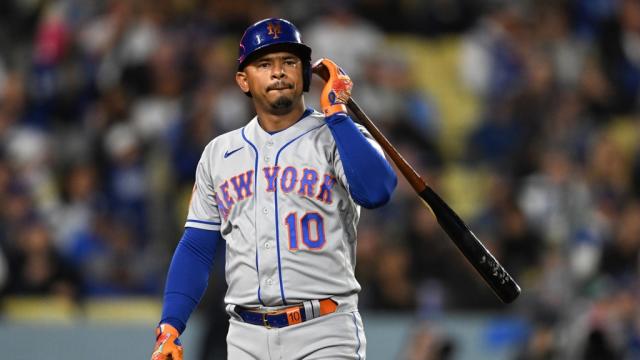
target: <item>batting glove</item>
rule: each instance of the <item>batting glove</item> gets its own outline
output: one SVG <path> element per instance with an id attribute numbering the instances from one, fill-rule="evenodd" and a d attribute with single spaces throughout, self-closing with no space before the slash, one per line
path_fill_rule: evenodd
<path id="1" fill-rule="evenodd" d="M 183 360 L 183 348 L 179 339 L 179 332 L 172 326 L 168 324 L 160 324 L 156 329 L 156 342 L 154 350 L 151 357 L 151 360 Z"/>
<path id="2" fill-rule="evenodd" d="M 324 73 L 320 75 L 325 78 L 326 82 L 321 94 L 320 101 L 321 107 L 325 116 L 329 116 L 339 112 L 347 113 L 346 105 L 351 95 L 353 84 L 350 78 L 337 64 L 330 60 L 325 58 L 317 61 L 313 67 L 315 72 Z M 323 66 L 326 70 L 322 70 Z"/>

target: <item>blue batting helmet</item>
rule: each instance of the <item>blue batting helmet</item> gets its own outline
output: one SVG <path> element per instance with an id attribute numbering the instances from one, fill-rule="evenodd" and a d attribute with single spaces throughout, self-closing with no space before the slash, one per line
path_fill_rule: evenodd
<path id="1" fill-rule="evenodd" d="M 246 29 L 239 44 L 238 71 L 240 71 L 250 62 L 254 59 L 266 53 L 280 51 L 287 51 L 297 55 L 300 59 L 303 65 L 303 90 L 308 92 L 311 78 L 311 48 L 306 45 L 302 42 L 300 33 L 296 27 L 290 22 L 286 20 L 277 18 L 269 18 L 257 22 Z"/>

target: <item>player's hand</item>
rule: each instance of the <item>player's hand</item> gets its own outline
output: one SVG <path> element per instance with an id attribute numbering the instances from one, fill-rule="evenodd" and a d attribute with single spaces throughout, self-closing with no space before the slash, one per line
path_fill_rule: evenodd
<path id="1" fill-rule="evenodd" d="M 156 343 L 150 360 L 183 360 L 183 348 L 178 337 L 180 335 L 174 327 L 168 324 L 161 324 L 156 329 Z"/>
<path id="2" fill-rule="evenodd" d="M 339 112 L 347 112 L 346 104 L 350 97 L 353 83 L 348 75 L 335 63 L 328 59 L 324 58 L 317 61 L 313 66 L 313 71 L 317 73 L 324 78 L 326 82 L 321 94 L 320 101 L 321 107 L 325 116 L 329 116 Z"/>

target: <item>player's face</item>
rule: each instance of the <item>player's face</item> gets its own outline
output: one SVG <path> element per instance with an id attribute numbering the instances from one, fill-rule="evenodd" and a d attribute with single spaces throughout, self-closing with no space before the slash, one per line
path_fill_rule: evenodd
<path id="1" fill-rule="evenodd" d="M 285 114 L 290 112 L 300 100 L 303 92 L 303 68 L 301 60 L 294 54 L 287 52 L 275 52 L 263 56 L 255 60 L 247 65 L 242 72 L 238 72 L 236 76 L 236 80 L 243 91 L 250 91 L 253 98 L 257 105 L 274 114 Z"/>

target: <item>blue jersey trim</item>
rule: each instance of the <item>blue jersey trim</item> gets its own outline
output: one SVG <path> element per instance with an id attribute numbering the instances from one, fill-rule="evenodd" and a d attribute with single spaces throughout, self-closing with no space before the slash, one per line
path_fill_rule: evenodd
<path id="1" fill-rule="evenodd" d="M 279 232 L 279 228 L 278 199 L 278 186 L 275 186 L 274 195 L 275 211 L 275 215 L 276 239 L 276 243 L 278 262 L 278 272 L 280 287 L 281 296 L 283 303 L 283 305 L 287 305 L 286 297 L 285 296 L 282 278 L 281 260 L 280 251 Z M 277 152 L 274 166 L 278 166 L 279 156 L 284 149 L 289 145 L 308 133 L 321 127 L 327 124 L 324 123 L 311 129 L 294 138 L 282 146 Z"/>
<path id="2" fill-rule="evenodd" d="M 241 133 L 243 140 L 249 144 L 253 149 L 255 154 L 254 173 L 254 186 L 257 190 L 257 188 L 258 160 L 259 156 L 257 148 L 251 141 L 249 141 L 245 135 L 245 127 L 242 127 Z M 265 305 L 261 298 L 261 288 L 259 270 L 259 261 L 258 250 L 259 246 L 256 242 L 255 251 L 255 255 L 256 269 L 258 281 L 258 285 L 257 294 L 260 304 Z M 254 195 L 256 204 L 257 207 L 257 195 L 258 191 L 254 191 Z"/>
<path id="3" fill-rule="evenodd" d="M 186 223 L 187 222 L 200 223 L 204 224 L 213 225 L 221 225 L 221 223 L 219 222 L 212 222 L 199 220 L 187 219 Z"/>

